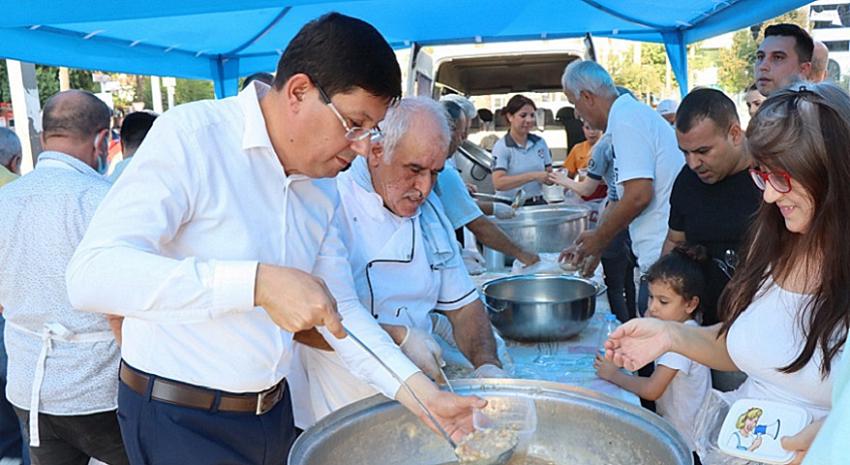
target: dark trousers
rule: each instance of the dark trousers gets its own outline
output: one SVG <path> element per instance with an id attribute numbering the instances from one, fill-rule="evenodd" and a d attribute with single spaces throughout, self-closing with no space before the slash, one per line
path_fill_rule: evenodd
<path id="1" fill-rule="evenodd" d="M 648 302 L 649 296 L 648 281 L 641 275 L 640 282 L 638 293 L 638 298 L 637 305 L 638 313 L 640 317 L 644 317 L 648 309 Z"/>
<path id="2" fill-rule="evenodd" d="M 61 416 L 40 413 L 38 418 L 40 446 L 30 448 L 31 463 L 35 465 L 87 465 L 90 458 L 95 458 L 110 465 L 125 465 L 129 464 L 124 448 L 115 411 L 87 415 Z M 29 411 L 15 407 L 15 411 L 28 432 L 29 424 Z"/>
<path id="3" fill-rule="evenodd" d="M 5 320 L 0 315 L 0 459 L 7 458 L 18 458 L 22 459 L 22 465 L 29 465 L 29 461 L 28 448 L 23 442 L 20 422 L 12 406 L 8 401 L 6 397 L 6 378 L 8 358 L 5 350 L 4 341 L 4 334 Z"/>
<path id="4" fill-rule="evenodd" d="M 283 397 L 274 408 L 264 414 L 222 412 L 184 407 L 150 399 L 151 382 L 145 395 L 138 394 L 122 382 L 119 386 L 118 415 L 122 433 L 131 465 L 284 465 L 295 436 L 290 395 L 287 386 Z"/>
<path id="5" fill-rule="evenodd" d="M 623 323 L 635 317 L 636 313 L 636 299 L 634 281 L 634 271 L 635 263 L 632 257 L 628 229 L 620 232 L 607 247 L 601 256 L 601 260 L 607 289 L 606 293 L 612 313 Z"/>

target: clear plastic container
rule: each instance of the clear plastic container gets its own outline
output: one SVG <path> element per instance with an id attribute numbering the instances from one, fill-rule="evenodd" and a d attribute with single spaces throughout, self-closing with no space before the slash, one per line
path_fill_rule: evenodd
<path id="1" fill-rule="evenodd" d="M 604 343 L 609 338 L 610 334 L 614 332 L 620 324 L 618 319 L 614 314 L 608 313 L 605 316 L 599 336 L 599 340 L 597 346 L 600 356 L 605 357 L 605 348 Z"/>
<path id="2" fill-rule="evenodd" d="M 476 430 L 504 427 L 510 427 L 518 433 L 518 443 L 515 453 L 525 453 L 537 427 L 537 419 L 536 406 L 534 400 L 526 397 L 485 397 L 488 403 L 485 408 L 473 410 L 473 424 Z"/>

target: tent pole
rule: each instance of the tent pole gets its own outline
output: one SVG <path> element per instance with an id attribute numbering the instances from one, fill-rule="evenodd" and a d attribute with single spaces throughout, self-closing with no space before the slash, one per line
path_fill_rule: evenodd
<path id="1" fill-rule="evenodd" d="M 239 63 L 239 59 L 231 57 L 227 58 L 220 55 L 212 62 L 214 75 L 215 75 L 214 83 L 215 95 L 218 99 L 234 96 L 238 93 Z"/>
<path id="2" fill-rule="evenodd" d="M 687 94 L 689 89 L 688 78 L 687 43 L 685 43 L 683 33 L 680 29 L 675 31 L 663 32 L 662 34 L 669 63 L 679 85 L 680 93 L 682 99 Z"/>
<path id="3" fill-rule="evenodd" d="M 153 111 L 158 114 L 163 113 L 162 97 L 161 86 L 161 81 L 159 76 L 151 76 L 150 83 L 151 83 L 152 97 Z"/>
<path id="4" fill-rule="evenodd" d="M 15 130 L 21 142 L 22 152 L 21 173 L 26 174 L 34 168 L 37 157 L 41 150 L 40 136 L 42 131 L 41 118 L 41 111 L 34 63 L 28 63 L 6 59 L 13 111 L 15 122 Z"/>

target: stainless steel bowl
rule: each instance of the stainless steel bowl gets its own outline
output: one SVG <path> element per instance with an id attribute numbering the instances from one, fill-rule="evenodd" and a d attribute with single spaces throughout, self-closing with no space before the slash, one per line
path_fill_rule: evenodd
<path id="1" fill-rule="evenodd" d="M 687 465 L 692 463 L 690 452 L 685 442 L 672 426 L 658 416 L 638 406 L 631 405 L 588 390 L 557 383 L 529 380 L 488 379 L 484 380 L 459 380 L 453 383 L 458 393 L 484 396 L 516 396 L 535 400 L 537 415 L 537 428 L 528 445 L 528 458 L 560 465 L 621 465 L 644 464 Z M 394 465 L 433 465 L 453 462 L 454 457 L 449 446 L 398 403 L 379 396 L 374 396 L 348 406 L 330 415 L 299 436 L 290 453 L 289 465 L 350 465 L 371 464 Z M 516 457 L 511 463 L 525 464 L 523 457 Z"/>
<path id="2" fill-rule="evenodd" d="M 525 249 L 539 253 L 550 253 L 559 252 L 573 243 L 576 239 L 587 227 L 590 210 L 582 206 L 566 205 L 559 204 L 524 207 L 517 209 L 515 217 L 507 219 L 500 219 L 493 216 L 488 217 L 497 225 L 516 243 Z"/>
<path id="3" fill-rule="evenodd" d="M 491 321 L 504 337 L 518 341 L 535 342 L 544 342 L 564 340 L 579 334 L 589 323 L 595 311 L 596 297 L 600 290 L 594 282 L 573 275 L 529 275 L 511 276 L 494 280 L 484 284 L 483 288 L 484 300 Z"/>

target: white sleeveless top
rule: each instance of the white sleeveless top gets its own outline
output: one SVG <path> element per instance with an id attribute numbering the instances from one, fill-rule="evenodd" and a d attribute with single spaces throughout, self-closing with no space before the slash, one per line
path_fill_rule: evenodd
<path id="1" fill-rule="evenodd" d="M 800 323 L 800 318 L 811 295 L 794 293 L 781 288 L 769 279 L 762 290 L 757 293 L 752 303 L 739 317 L 730 328 L 727 337 L 727 347 L 730 357 L 741 370 L 749 377 L 732 396 L 737 398 L 744 397 L 768 399 L 803 407 L 816 419 L 824 417 L 831 409 L 832 374 L 824 379 L 820 371 L 822 353 L 818 349 L 811 360 L 799 371 L 792 373 L 784 373 L 777 370 L 795 360 L 805 343 L 805 336 Z"/>

